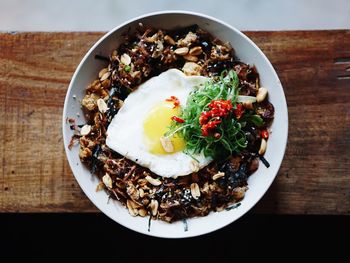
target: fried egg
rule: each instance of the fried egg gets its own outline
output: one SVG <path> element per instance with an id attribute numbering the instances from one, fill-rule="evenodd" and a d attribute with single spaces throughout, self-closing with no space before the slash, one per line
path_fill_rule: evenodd
<path id="1" fill-rule="evenodd" d="M 201 154 L 196 155 L 192 157 L 183 152 L 186 142 L 176 134 L 170 137 L 164 137 L 172 122 L 172 117 L 180 115 L 180 108 L 185 106 L 190 92 L 197 89 L 207 81 L 207 78 L 202 76 L 187 76 L 179 70 L 175 69 L 170 69 L 157 76 L 152 78 L 142 84 L 126 98 L 123 105 L 113 119 L 108 127 L 107 134 L 106 143 L 108 147 L 129 159 L 144 167 L 146 167 L 156 174 L 163 177 L 174 177 L 187 175 L 200 169 L 209 164 L 212 159 Z M 180 105 L 176 107 L 169 99 L 176 97 Z"/>

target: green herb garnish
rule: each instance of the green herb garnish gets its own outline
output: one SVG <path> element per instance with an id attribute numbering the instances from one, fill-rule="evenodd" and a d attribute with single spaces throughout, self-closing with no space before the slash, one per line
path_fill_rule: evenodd
<path id="1" fill-rule="evenodd" d="M 124 71 L 128 73 L 129 72 L 131 71 L 131 66 L 130 65 L 126 65 L 124 68 Z"/>
<path id="2" fill-rule="evenodd" d="M 242 126 L 240 122 L 236 117 L 234 112 L 237 107 L 237 103 L 239 80 L 235 71 L 223 71 L 219 78 L 208 80 L 203 86 L 189 95 L 187 103 L 180 116 L 184 121 L 184 123 L 173 122 L 169 131 L 164 135 L 169 137 L 175 134 L 184 138 L 186 145 L 185 152 L 191 155 L 198 154 L 203 152 L 205 156 L 217 159 L 225 158 L 232 154 L 241 152 L 247 145 L 247 140 L 245 134 L 242 130 Z M 208 136 L 203 136 L 202 129 L 199 120 L 202 113 L 210 110 L 208 106 L 213 100 L 228 100 L 232 102 L 233 109 L 228 115 L 221 119 L 221 123 L 216 126 L 215 131 Z"/>

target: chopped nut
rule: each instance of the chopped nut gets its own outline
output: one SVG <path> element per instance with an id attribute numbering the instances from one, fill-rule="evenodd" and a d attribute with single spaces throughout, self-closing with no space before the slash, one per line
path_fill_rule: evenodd
<path id="1" fill-rule="evenodd" d="M 164 47 L 163 42 L 159 40 L 157 41 L 156 42 L 156 46 L 157 44 L 156 49 L 158 51 L 163 51 Z"/>
<path id="2" fill-rule="evenodd" d="M 137 190 L 135 186 L 130 182 L 128 182 L 128 184 L 126 188 L 126 191 L 127 193 L 133 201 L 137 201 L 138 200 L 140 196 L 139 194 L 139 190 Z"/>
<path id="3" fill-rule="evenodd" d="M 119 99 L 118 100 L 118 108 L 120 108 L 124 105 L 124 101 Z"/>
<path id="4" fill-rule="evenodd" d="M 135 206 L 133 201 L 128 199 L 127 202 L 127 207 L 129 211 L 129 214 L 132 216 L 137 216 L 138 214 L 138 210 Z"/>
<path id="5" fill-rule="evenodd" d="M 199 65 L 193 62 L 186 62 L 183 67 L 182 69 L 184 73 L 188 76 L 195 75 L 200 75 L 200 73 L 202 69 L 203 68 Z"/>
<path id="6" fill-rule="evenodd" d="M 245 194 L 245 192 L 246 192 L 248 188 L 245 186 L 241 187 L 236 187 L 233 192 L 233 195 L 236 200 L 240 200 L 244 198 Z"/>
<path id="7" fill-rule="evenodd" d="M 139 71 L 134 71 L 130 73 L 131 77 L 134 78 L 140 78 L 141 76 L 141 72 Z"/>
<path id="8" fill-rule="evenodd" d="M 105 79 L 104 82 L 103 80 L 101 84 L 103 88 L 109 88 L 111 83 L 112 82 L 108 79 Z"/>
<path id="9" fill-rule="evenodd" d="M 198 172 L 199 170 L 199 163 L 197 161 L 193 160 L 191 160 L 190 165 L 191 170 L 194 172 Z"/>
<path id="10" fill-rule="evenodd" d="M 121 56 L 120 60 L 122 64 L 127 65 L 129 65 L 131 63 L 131 59 L 129 55 L 125 53 L 122 55 Z"/>
<path id="11" fill-rule="evenodd" d="M 108 68 L 104 68 L 101 70 L 100 71 L 98 75 L 99 78 L 101 79 L 104 74 L 108 72 Z"/>
<path id="12" fill-rule="evenodd" d="M 91 125 L 86 125 L 88 124 L 84 125 L 81 129 L 80 133 L 83 137 L 84 136 L 88 135 L 91 131 Z"/>
<path id="13" fill-rule="evenodd" d="M 258 155 L 263 155 L 265 153 L 267 145 L 267 141 L 265 139 L 261 139 L 261 143 L 260 148 L 258 153 L 260 154 Z"/>
<path id="14" fill-rule="evenodd" d="M 156 42 L 159 38 L 159 32 L 158 32 L 154 34 L 150 37 L 145 38 L 146 42 L 152 43 Z"/>
<path id="15" fill-rule="evenodd" d="M 103 183 L 109 188 L 112 188 L 112 179 L 108 173 L 106 173 L 102 178 Z"/>
<path id="16" fill-rule="evenodd" d="M 106 102 L 102 99 L 101 98 L 97 100 L 97 104 L 98 108 L 101 113 L 105 113 L 108 109 Z"/>
<path id="17" fill-rule="evenodd" d="M 92 152 L 89 148 L 85 147 L 86 148 L 80 148 L 79 153 L 79 154 L 80 159 L 84 159 L 83 160 L 91 157 L 92 156 Z"/>
<path id="18" fill-rule="evenodd" d="M 259 87 L 256 97 L 256 99 L 258 103 L 264 101 L 267 96 L 268 90 L 266 88 L 262 87 L 260 89 Z"/>
<path id="19" fill-rule="evenodd" d="M 100 79 L 100 81 L 103 81 L 109 78 L 111 74 L 111 72 L 109 71 L 107 72 L 103 75 L 102 76 Z"/>
<path id="20" fill-rule="evenodd" d="M 145 199 L 141 199 L 143 200 L 141 201 L 144 206 L 147 206 L 149 203 L 149 199 L 147 198 L 143 198 Z"/>
<path id="21" fill-rule="evenodd" d="M 217 46 L 213 46 L 211 50 L 210 58 L 214 60 L 218 60 L 222 61 L 228 59 L 230 57 L 230 53 L 231 49 L 226 46 L 222 45 L 215 45 Z"/>
<path id="22" fill-rule="evenodd" d="M 209 186 L 208 182 L 205 182 L 202 188 L 201 192 L 205 193 L 209 193 Z"/>
<path id="23" fill-rule="evenodd" d="M 149 183 L 155 186 L 158 186 L 162 184 L 162 183 L 159 179 L 155 179 L 152 177 L 148 175 L 144 178 L 149 182 Z"/>
<path id="24" fill-rule="evenodd" d="M 193 62 L 197 62 L 198 61 L 198 57 L 191 55 L 185 55 L 184 58 L 185 60 Z"/>
<path id="25" fill-rule="evenodd" d="M 162 146 L 165 152 L 170 153 L 174 152 L 174 147 L 172 141 L 167 137 L 161 137 L 160 140 Z"/>
<path id="26" fill-rule="evenodd" d="M 200 196 L 201 195 L 199 187 L 197 183 L 192 183 L 190 187 L 191 191 L 191 194 L 194 199 L 198 199 Z"/>
<path id="27" fill-rule="evenodd" d="M 94 93 L 89 94 L 85 95 L 81 103 L 87 110 L 91 111 L 95 110 L 97 106 L 96 102 L 99 98 L 99 96 Z"/>
<path id="28" fill-rule="evenodd" d="M 164 35 L 164 39 L 168 44 L 172 45 L 175 45 L 176 43 L 173 38 L 168 35 L 166 35 L 165 37 Z"/>
<path id="29" fill-rule="evenodd" d="M 178 55 L 183 56 L 187 54 L 188 54 L 189 50 L 189 48 L 187 47 L 180 47 L 182 48 L 178 48 L 173 52 Z"/>
<path id="30" fill-rule="evenodd" d="M 181 46 L 189 46 L 192 42 L 196 41 L 197 37 L 198 36 L 194 33 L 190 31 L 186 36 L 184 39 L 180 39 L 178 42 L 178 45 Z"/>
<path id="31" fill-rule="evenodd" d="M 189 52 L 190 55 L 197 56 L 201 54 L 202 52 L 202 47 L 198 46 L 191 48 Z"/>
<path id="32" fill-rule="evenodd" d="M 147 211 L 144 209 L 142 208 L 138 210 L 138 214 L 142 217 L 145 217 L 147 215 Z"/>
<path id="33" fill-rule="evenodd" d="M 223 172 L 219 172 L 213 176 L 212 179 L 215 180 L 219 179 L 220 178 L 225 176 L 225 173 Z"/>
<path id="34" fill-rule="evenodd" d="M 156 216 L 158 212 L 158 208 L 159 204 L 157 200 L 153 199 L 152 199 L 149 205 L 149 206 L 151 210 L 152 215 L 155 216 Z"/>
<path id="35" fill-rule="evenodd" d="M 127 202 L 128 206 L 129 206 L 134 209 L 138 209 L 138 208 L 142 207 L 142 205 L 132 200 L 128 199 Z"/>
<path id="36" fill-rule="evenodd" d="M 143 187 L 147 185 L 148 181 L 145 179 L 139 179 L 137 182 L 137 184 L 141 187 Z M 144 174 L 145 175 L 146 175 L 145 171 Z"/>
<path id="37" fill-rule="evenodd" d="M 248 101 L 245 101 L 242 103 L 244 107 L 244 108 L 252 110 L 254 109 L 253 104 L 251 100 L 246 100 Z"/>

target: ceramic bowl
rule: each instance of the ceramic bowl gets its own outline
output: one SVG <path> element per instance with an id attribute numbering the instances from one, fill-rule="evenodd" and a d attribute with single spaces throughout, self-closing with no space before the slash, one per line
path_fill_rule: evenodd
<path id="1" fill-rule="evenodd" d="M 77 181 L 86 195 L 95 205 L 101 211 L 115 221 L 128 228 L 141 233 L 158 237 L 179 238 L 197 236 L 217 230 L 233 222 L 249 211 L 262 197 L 269 188 L 277 174 L 284 155 L 287 141 L 288 123 L 287 106 L 283 89 L 280 81 L 272 65 L 262 51 L 246 36 L 234 27 L 215 18 L 196 13 L 184 11 L 164 11 L 144 15 L 128 21 L 116 27 L 98 40 L 82 59 L 73 76 L 68 89 L 65 101 L 63 115 L 63 131 L 64 145 L 70 166 Z M 132 30 L 141 22 L 156 28 L 169 29 L 177 27 L 183 27 L 195 24 L 222 40 L 230 43 L 235 50 L 237 57 L 243 62 L 255 65 L 260 75 L 261 85 L 268 89 L 270 102 L 275 106 L 275 117 L 271 127 L 272 131 L 269 138 L 265 157 L 271 165 L 268 169 L 261 163 L 258 171 L 249 177 L 248 184 L 249 189 L 240 206 L 229 211 L 212 212 L 207 216 L 187 220 L 188 228 L 186 232 L 182 221 L 172 223 L 168 223 L 158 220 L 152 220 L 152 226 L 148 232 L 148 218 L 130 216 L 127 209 L 117 201 L 111 200 L 107 202 L 108 197 L 105 191 L 95 191 L 98 180 L 97 176 L 92 176 L 90 171 L 81 162 L 78 155 L 79 147 L 75 146 L 69 151 L 68 146 L 73 133 L 66 122 L 67 117 L 77 119 L 77 123 L 85 123 L 79 102 L 84 96 L 86 87 L 95 79 L 100 69 L 106 66 L 103 61 L 94 59 L 96 54 L 107 56 L 123 41 L 122 34 L 128 30 Z M 78 112 L 81 117 L 76 117 Z"/>

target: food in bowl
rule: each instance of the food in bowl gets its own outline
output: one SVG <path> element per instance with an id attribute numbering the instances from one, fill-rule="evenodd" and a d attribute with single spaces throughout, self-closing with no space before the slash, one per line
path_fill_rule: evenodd
<path id="1" fill-rule="evenodd" d="M 125 32 L 123 43 L 113 51 L 109 58 L 99 56 L 98 58 L 108 60 L 108 67 L 101 69 L 97 78 L 86 89 L 86 94 L 80 103 L 85 113 L 86 124 L 79 127 L 71 120 L 72 127 L 76 132 L 72 139 L 70 146 L 78 139 L 80 148 L 79 157 L 101 181 L 97 189 L 105 189 L 111 198 L 116 199 L 124 205 L 132 216 L 147 216 L 169 222 L 199 216 L 206 216 L 212 211 L 219 211 L 238 206 L 248 189 L 247 178 L 257 170 L 260 158 L 266 166 L 270 166 L 263 156 L 265 152 L 269 135 L 269 127 L 274 117 L 274 107 L 268 100 L 266 88 L 260 86 L 260 78 L 256 68 L 241 61 L 236 57 L 230 43 L 224 43 L 196 25 L 172 30 L 157 29 L 140 24 L 135 32 Z"/>

